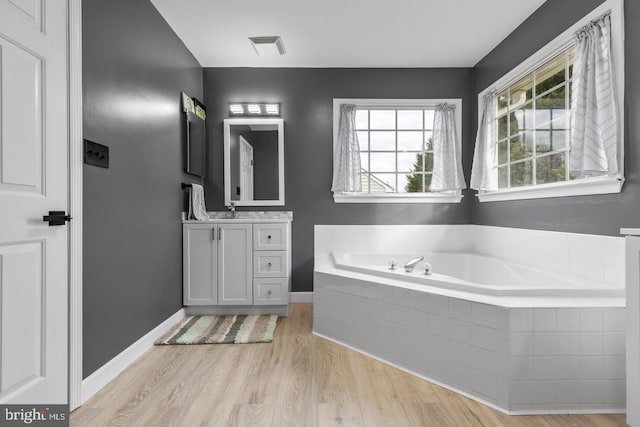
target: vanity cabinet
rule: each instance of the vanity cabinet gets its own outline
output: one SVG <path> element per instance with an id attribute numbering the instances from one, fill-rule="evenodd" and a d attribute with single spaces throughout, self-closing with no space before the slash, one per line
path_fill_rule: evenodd
<path id="1" fill-rule="evenodd" d="M 185 221 L 183 225 L 183 302 L 191 314 L 226 314 L 230 313 L 245 314 L 270 313 L 287 315 L 288 307 L 290 280 L 290 222 L 276 223 L 244 222 L 240 220 L 229 220 L 221 223 L 209 222 Z"/>
<path id="2" fill-rule="evenodd" d="M 250 270 L 252 250 L 252 224 L 211 224 L 184 224 L 183 229 L 183 305 L 239 305 L 252 304 L 252 275 Z"/>

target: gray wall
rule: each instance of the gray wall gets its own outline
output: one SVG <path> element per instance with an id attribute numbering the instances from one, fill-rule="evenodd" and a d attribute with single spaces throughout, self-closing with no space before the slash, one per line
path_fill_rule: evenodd
<path id="1" fill-rule="evenodd" d="M 313 251 L 313 225 L 318 224 L 443 224 L 470 223 L 470 197 L 466 197 L 462 204 L 334 204 L 330 189 L 332 170 L 332 98 L 463 98 L 462 136 L 464 153 L 472 153 L 471 114 L 474 100 L 472 93 L 471 69 L 298 69 L 204 68 L 204 102 L 207 107 L 207 131 L 210 153 L 208 177 L 205 183 L 207 208 L 211 210 L 224 210 L 223 183 L 223 119 L 228 118 L 227 110 L 229 102 L 251 101 L 280 102 L 285 126 L 285 206 L 281 209 L 294 211 L 293 232 L 292 286 L 294 291 L 312 291 Z M 465 174 L 469 176 L 471 156 L 463 155 Z"/>
<path id="2" fill-rule="evenodd" d="M 626 40 L 625 59 L 625 183 L 621 194 L 556 198 L 507 202 L 473 202 L 472 221 L 478 224 L 608 235 L 619 235 L 620 227 L 640 227 L 640 151 L 637 145 L 640 139 L 640 86 L 640 28 L 637 24 L 640 20 L 640 2 L 631 0 L 625 2 L 625 36 Z M 600 4 L 603 0 L 550 0 L 545 3 L 495 49 L 477 64 L 473 72 L 476 95 L 494 82 Z M 477 126 L 477 114 L 474 113 L 474 133 Z"/>
<path id="3" fill-rule="evenodd" d="M 83 5 L 83 37 L 84 137 L 110 146 L 110 169 L 105 169 L 84 165 L 83 373 L 85 377 L 181 308 L 181 231 L 180 216 L 183 206 L 183 193 L 179 185 L 181 181 L 194 180 L 182 172 L 183 158 L 183 129 L 180 96 L 181 90 L 202 100 L 202 69 L 148 0 L 84 0 Z"/>

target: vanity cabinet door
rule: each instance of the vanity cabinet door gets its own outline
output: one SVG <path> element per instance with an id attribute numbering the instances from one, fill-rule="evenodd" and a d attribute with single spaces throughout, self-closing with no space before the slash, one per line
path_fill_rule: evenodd
<path id="1" fill-rule="evenodd" d="M 218 305 L 253 305 L 252 266 L 252 224 L 241 224 L 230 223 L 219 225 L 218 248 Z"/>
<path id="2" fill-rule="evenodd" d="M 217 276 L 217 267 L 218 249 L 216 232 L 217 228 L 214 224 L 184 224 L 183 229 L 183 305 L 216 305 L 218 299 Z"/>

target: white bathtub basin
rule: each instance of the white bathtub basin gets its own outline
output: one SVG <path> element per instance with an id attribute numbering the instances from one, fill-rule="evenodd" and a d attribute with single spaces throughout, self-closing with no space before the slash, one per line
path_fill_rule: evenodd
<path id="1" fill-rule="evenodd" d="M 533 268 L 474 253 L 455 253 L 437 252 L 415 253 L 350 253 L 333 251 L 330 255 L 335 268 L 390 278 L 398 280 L 456 290 L 487 295 L 511 295 L 516 296 L 529 295 L 533 296 L 570 295 L 582 296 L 586 293 L 590 296 L 624 296 L 624 289 L 608 287 L 601 283 L 580 280 L 549 273 Z M 424 261 L 430 262 L 432 274 L 424 275 L 423 262 L 418 263 L 413 273 L 405 273 L 403 266 L 408 260 L 417 256 L 424 256 Z M 389 270 L 390 259 L 396 260 L 398 265 L 395 270 Z"/>

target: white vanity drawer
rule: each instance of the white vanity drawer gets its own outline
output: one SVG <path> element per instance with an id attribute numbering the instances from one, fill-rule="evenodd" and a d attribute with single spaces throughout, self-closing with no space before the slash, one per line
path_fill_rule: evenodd
<path id="1" fill-rule="evenodd" d="M 253 292 L 254 296 L 253 305 L 284 305 L 288 303 L 288 295 L 287 286 L 288 280 L 285 278 L 258 278 L 254 280 L 254 287 Z"/>
<path id="2" fill-rule="evenodd" d="M 286 251 L 261 251 L 257 252 L 254 252 L 254 277 L 286 277 L 288 272 Z"/>
<path id="3" fill-rule="evenodd" d="M 286 250 L 288 241 L 287 230 L 287 225 L 282 223 L 275 223 L 271 224 L 253 224 L 253 234 L 254 250 Z"/>

